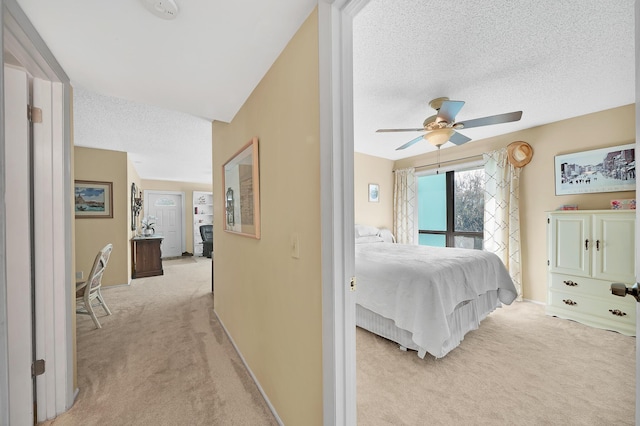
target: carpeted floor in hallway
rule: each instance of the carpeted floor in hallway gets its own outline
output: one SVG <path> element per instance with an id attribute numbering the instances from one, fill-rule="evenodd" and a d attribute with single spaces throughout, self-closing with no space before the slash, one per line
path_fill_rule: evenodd
<path id="1" fill-rule="evenodd" d="M 77 315 L 77 355 L 79 393 L 73 408 L 44 425 L 276 425 L 276 421 L 213 313 L 213 298 L 211 288 L 211 258 L 189 258 L 164 261 L 164 276 L 152 277 L 132 280 L 131 286 L 104 288 L 103 295 L 113 314 L 108 317 L 98 308 L 102 329 L 96 329 L 88 315 Z"/>

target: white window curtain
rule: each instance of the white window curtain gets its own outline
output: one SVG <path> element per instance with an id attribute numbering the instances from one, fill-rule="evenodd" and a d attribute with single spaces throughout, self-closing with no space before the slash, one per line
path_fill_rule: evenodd
<path id="1" fill-rule="evenodd" d="M 518 300 L 522 300 L 520 227 L 519 222 L 519 184 L 520 168 L 516 168 L 508 162 L 507 149 L 505 148 L 484 154 L 485 191 L 484 232 L 484 246 L 485 250 L 495 253 L 502 259 L 513 280 L 518 292 Z"/>
<path id="2" fill-rule="evenodd" d="M 394 201 L 394 220 L 393 229 L 397 242 L 403 244 L 414 244 L 415 226 L 416 190 L 415 168 L 408 168 L 406 169 L 395 170 Z"/>

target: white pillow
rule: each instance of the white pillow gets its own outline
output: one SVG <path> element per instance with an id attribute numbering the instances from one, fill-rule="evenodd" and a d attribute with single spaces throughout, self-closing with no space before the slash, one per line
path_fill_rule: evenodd
<path id="1" fill-rule="evenodd" d="M 382 238 L 384 242 L 391 243 L 395 243 L 395 238 L 391 231 L 389 230 L 390 229 L 382 228 L 379 233 L 378 235 Z"/>
<path id="2" fill-rule="evenodd" d="M 364 225 L 360 225 L 356 224 L 355 227 L 355 237 L 377 236 L 380 230 L 376 227 Z"/>
<path id="3" fill-rule="evenodd" d="M 365 236 L 363 237 L 356 237 L 355 240 L 355 244 L 372 243 L 381 243 L 385 241 L 379 236 Z"/>

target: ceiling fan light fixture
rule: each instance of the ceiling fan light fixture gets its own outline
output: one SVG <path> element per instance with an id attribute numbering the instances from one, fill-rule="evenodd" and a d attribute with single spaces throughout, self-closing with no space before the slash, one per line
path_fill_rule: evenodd
<path id="1" fill-rule="evenodd" d="M 472 139 L 456 131 L 458 130 L 512 122 L 520 120 L 522 115 L 522 111 L 518 111 L 473 119 L 462 122 L 456 122 L 456 116 L 466 102 L 462 101 L 453 101 L 446 97 L 433 99 L 429 104 L 432 108 L 436 109 L 437 114 L 426 118 L 423 123 L 423 128 L 385 129 L 379 129 L 375 132 L 408 132 L 423 131 L 427 132 L 423 136 L 419 136 L 400 146 L 395 150 L 403 150 L 413 145 L 418 142 L 423 138 L 433 145 L 439 148 L 445 143 L 449 141 L 456 145 L 462 145 Z"/>
<path id="2" fill-rule="evenodd" d="M 449 140 L 453 135 L 455 131 L 451 128 L 440 128 L 442 129 L 437 129 L 430 132 L 424 135 L 424 139 L 430 143 L 438 148 Z"/>

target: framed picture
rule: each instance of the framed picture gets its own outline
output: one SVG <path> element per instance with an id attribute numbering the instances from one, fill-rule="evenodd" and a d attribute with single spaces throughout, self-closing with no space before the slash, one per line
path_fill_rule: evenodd
<path id="1" fill-rule="evenodd" d="M 112 189 L 112 182 L 107 182 L 85 181 L 75 180 L 75 218 L 113 218 L 113 209 L 112 204 L 113 200 Z"/>
<path id="2" fill-rule="evenodd" d="M 368 201 L 371 202 L 379 202 L 379 185 L 377 184 L 369 184 L 368 187 Z"/>
<path id="3" fill-rule="evenodd" d="M 259 172 L 259 160 L 258 139 L 255 137 L 246 144 L 223 165 L 223 193 L 225 200 L 225 210 L 224 231 L 254 238 L 260 240 L 260 195 Z"/>
<path id="4" fill-rule="evenodd" d="M 555 156 L 555 195 L 581 194 L 588 193 L 630 191 L 635 190 L 636 181 L 635 160 L 635 143 L 605 148 Z"/>

